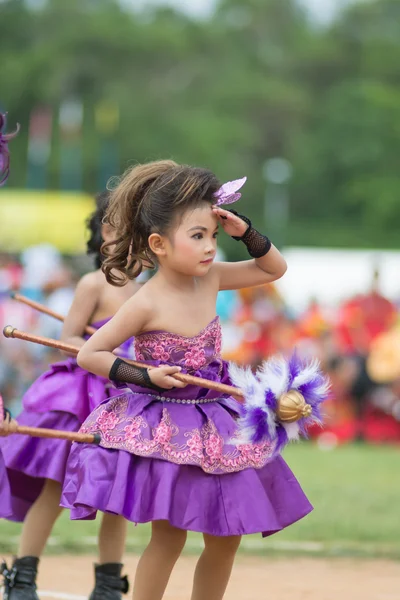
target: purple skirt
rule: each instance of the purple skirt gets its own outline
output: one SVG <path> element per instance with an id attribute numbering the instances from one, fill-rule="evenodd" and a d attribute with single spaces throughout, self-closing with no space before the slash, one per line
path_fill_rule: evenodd
<path id="1" fill-rule="evenodd" d="M 272 458 L 273 448 L 267 443 L 238 446 L 233 443 L 239 407 L 235 400 L 193 386 L 163 394 L 162 398 L 142 388 L 130 386 L 130 390 L 101 404 L 86 421 L 81 430 L 101 434 L 101 447 L 84 444 L 74 444 L 68 460 L 61 505 L 71 510 L 71 519 L 94 519 L 98 510 L 120 515 L 137 524 L 157 520 L 168 520 L 174 527 L 220 536 L 260 533 L 264 536 L 271 535 L 307 515 L 313 509 L 295 477 L 281 457 Z M 221 374 L 220 365 L 206 372 L 202 371 L 195 374 L 211 379 L 218 369 L 218 379 L 227 382 L 226 364 Z"/>
<path id="2" fill-rule="evenodd" d="M 283 459 L 279 457 L 261 469 L 250 469 L 223 475 L 209 475 L 197 467 L 177 464 L 157 459 L 138 457 L 124 451 L 112 450 L 86 445 L 78 451 L 73 450 L 68 463 L 68 469 L 61 502 L 62 507 L 71 508 L 71 519 L 95 519 L 97 510 L 120 515 L 135 523 L 143 523 L 159 520 L 168 520 L 174 527 L 219 536 L 241 535 L 261 532 L 264 537 L 277 532 L 307 515 L 312 509 L 293 474 Z"/>
<path id="3" fill-rule="evenodd" d="M 53 364 L 32 384 L 23 397 L 23 408 L 28 411 L 39 413 L 46 413 L 50 411 L 66 412 L 75 415 L 78 419 L 82 423 L 101 402 L 113 395 L 113 386 L 107 379 L 94 375 L 79 367 L 75 359 L 69 359 Z"/>
<path id="4" fill-rule="evenodd" d="M 74 432 L 78 431 L 82 423 L 97 405 L 116 391 L 107 380 L 89 373 L 80 368 L 74 360 L 68 359 L 50 366 L 48 371 L 36 380 L 26 393 L 23 399 L 24 410 L 17 418 L 19 424 L 29 426 L 70 431 Z M 39 496 L 47 479 L 63 483 L 68 456 L 71 448 L 71 443 L 65 440 L 38 438 L 21 435 L 12 435 L 0 439 L 0 447 L 6 467 L 10 489 L 7 501 L 7 493 L 1 491 L 0 517 L 15 521 L 23 521 L 29 509 Z"/>
<path id="5" fill-rule="evenodd" d="M 29 509 L 39 496 L 43 488 L 46 478 L 62 483 L 64 479 L 67 461 L 71 446 L 71 443 L 65 440 L 38 438 L 22 435 L 12 435 L 0 439 L 0 446 L 7 469 L 9 488 L 8 499 L 1 489 L 0 500 L 0 517 L 19 522 L 23 522 Z M 75 416 L 67 413 L 53 411 L 46 414 L 41 414 L 25 411 L 18 418 L 18 424 L 23 425 L 71 431 L 78 431 L 81 423 Z"/>
<path id="6" fill-rule="evenodd" d="M 8 475 L 1 450 L 0 451 L 0 509 L 5 518 L 12 515 L 11 496 L 10 488 L 8 479 Z"/>

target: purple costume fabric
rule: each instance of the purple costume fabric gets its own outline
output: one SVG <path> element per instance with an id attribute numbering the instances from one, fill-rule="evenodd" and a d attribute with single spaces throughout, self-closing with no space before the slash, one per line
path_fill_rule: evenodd
<path id="1" fill-rule="evenodd" d="M 121 390 L 120 394 L 99 405 L 82 426 L 81 431 L 100 433 L 101 447 L 74 443 L 68 460 L 61 505 L 71 509 L 71 519 L 94 519 L 98 510 L 121 515 L 135 523 L 164 519 L 179 528 L 220 536 L 249 534 L 259 532 L 266 536 L 276 532 L 305 516 L 312 508 L 292 472 L 280 456 L 272 459 L 273 448 L 267 442 L 238 446 L 233 443 L 240 406 L 232 397 L 194 386 L 159 393 L 129 384 L 129 389 Z M 219 318 L 215 319 L 195 337 L 187 337 L 161 331 L 147 332 L 135 338 L 135 358 L 154 364 L 178 364 L 184 372 L 229 384 L 227 363 L 220 359 L 221 333 Z"/>
<path id="2" fill-rule="evenodd" d="M 80 368 L 73 358 L 49 366 L 49 370 L 37 379 L 27 391 L 23 398 L 23 411 L 17 418 L 18 424 L 37 427 L 73 431 L 78 431 L 84 421 L 100 402 L 119 392 L 108 380 L 94 375 Z M 19 435 L 12 435 L 0 439 L 0 454 L 2 453 L 7 470 L 8 479 L 11 490 L 0 488 L 0 517 L 15 521 L 24 521 L 27 512 L 40 494 L 46 478 L 62 483 L 64 479 L 67 460 L 72 444 L 65 440 L 38 438 Z M 132 341 L 128 341 L 121 350 L 124 356 L 128 356 Z M 109 319 L 93 324 L 97 329 L 105 324 Z"/>
<path id="3" fill-rule="evenodd" d="M 12 514 L 11 498 L 10 487 L 7 472 L 2 453 L 0 448 L 0 501 L 1 513 L 6 517 L 11 516 Z"/>

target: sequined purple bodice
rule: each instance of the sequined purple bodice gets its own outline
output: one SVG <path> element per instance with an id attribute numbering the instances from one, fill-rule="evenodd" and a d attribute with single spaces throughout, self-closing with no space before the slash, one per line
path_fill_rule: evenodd
<path id="1" fill-rule="evenodd" d="M 193 337 L 188 337 L 163 331 L 149 331 L 135 337 L 135 354 L 138 361 L 158 361 L 182 366 L 187 370 L 198 370 L 209 364 L 214 360 L 220 358 L 222 339 L 221 329 L 219 318 L 215 317 L 200 333 Z"/>

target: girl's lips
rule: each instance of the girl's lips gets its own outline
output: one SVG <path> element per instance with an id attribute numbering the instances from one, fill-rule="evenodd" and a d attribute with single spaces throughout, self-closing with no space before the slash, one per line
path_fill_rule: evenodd
<path id="1" fill-rule="evenodd" d="M 213 262 L 214 258 L 211 258 L 204 261 L 201 261 L 201 264 L 208 264 L 212 262 Z"/>

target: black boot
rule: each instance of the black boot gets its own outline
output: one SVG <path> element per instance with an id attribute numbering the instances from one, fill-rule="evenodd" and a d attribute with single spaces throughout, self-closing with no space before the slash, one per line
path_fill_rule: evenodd
<path id="1" fill-rule="evenodd" d="M 4 578 L 4 591 L 3 600 L 39 600 L 36 590 L 36 581 L 39 558 L 28 556 L 27 557 L 17 558 L 14 561 L 11 569 L 8 568 L 5 562 L 0 566 L 0 572 Z"/>
<path id="2" fill-rule="evenodd" d="M 119 563 L 107 563 L 100 565 L 95 565 L 95 587 L 88 600 L 121 600 L 123 594 L 127 593 L 129 590 L 129 584 L 127 576 L 121 577 L 121 573 L 123 565 Z"/>

